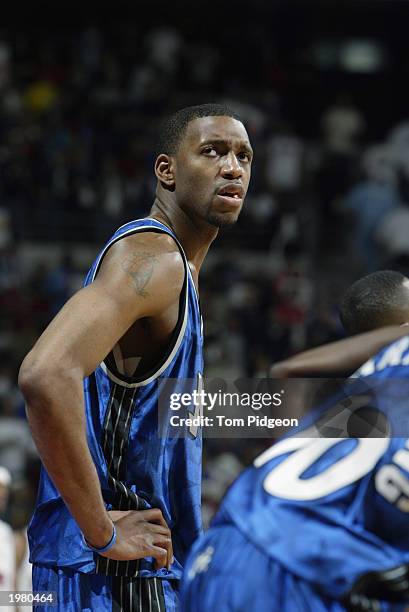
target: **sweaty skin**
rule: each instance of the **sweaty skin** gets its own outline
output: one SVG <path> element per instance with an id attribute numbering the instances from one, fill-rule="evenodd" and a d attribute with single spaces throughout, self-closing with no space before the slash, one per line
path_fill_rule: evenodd
<path id="1" fill-rule="evenodd" d="M 47 328 L 25 359 L 20 369 L 19 384 L 26 401 L 28 420 L 43 463 L 85 537 L 93 546 L 102 547 L 111 539 L 113 521 L 117 530 L 117 542 L 104 556 L 118 560 L 130 560 L 151 556 L 156 559 L 157 568 L 170 566 L 173 554 L 170 531 L 159 509 L 140 511 L 106 511 L 95 466 L 91 458 L 86 440 L 83 379 L 92 373 L 118 342 L 124 357 L 141 357 L 137 373 L 149 368 L 156 363 L 168 344 L 177 322 L 180 294 L 184 279 L 184 266 L 178 247 L 168 235 L 146 233 L 125 237 L 110 248 L 92 285 L 82 289 L 69 300 Z M 189 123 L 177 152 L 173 155 L 159 154 L 155 164 L 155 173 L 158 180 L 156 196 L 150 215 L 172 229 L 183 246 L 197 287 L 199 270 L 210 245 L 217 235 L 219 227 L 231 225 L 238 218 L 250 180 L 252 151 L 243 123 L 232 118 L 215 116 L 196 119 Z"/>

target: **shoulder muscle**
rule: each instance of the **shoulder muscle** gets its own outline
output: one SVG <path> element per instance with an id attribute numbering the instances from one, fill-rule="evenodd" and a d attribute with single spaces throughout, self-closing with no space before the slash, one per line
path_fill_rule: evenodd
<path id="1" fill-rule="evenodd" d="M 154 316 L 178 301 L 184 280 L 185 270 L 183 258 L 177 245 L 170 235 L 151 232 L 145 232 L 126 237 L 119 241 L 111 247 L 105 257 L 95 282 L 104 285 L 106 290 L 114 294 L 119 301 L 129 301 L 135 305 L 137 319 L 144 316 Z"/>

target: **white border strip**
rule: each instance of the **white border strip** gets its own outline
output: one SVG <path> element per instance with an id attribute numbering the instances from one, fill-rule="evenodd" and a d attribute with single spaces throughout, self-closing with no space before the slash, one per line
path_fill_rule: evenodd
<path id="1" fill-rule="evenodd" d="M 97 260 L 93 274 L 91 278 L 91 282 L 95 280 L 96 273 L 97 273 L 101 262 L 106 253 L 109 249 L 115 242 L 129 234 L 133 233 L 137 233 L 141 229 L 149 229 L 156 226 L 150 225 L 146 225 L 134 228 L 128 230 L 119 236 L 113 237 L 111 239 L 106 245 L 100 254 Z M 115 233 L 119 231 L 122 228 L 118 228 Z M 125 224 L 121 227 L 124 227 L 129 224 Z M 136 221 L 132 221 L 128 223 L 133 223 Z"/>
<path id="2" fill-rule="evenodd" d="M 114 382 L 120 386 L 128 388 L 133 388 L 147 385 L 155 380 L 169 365 L 181 345 L 187 324 L 188 312 L 188 304 L 189 286 L 188 277 L 190 277 L 197 298 L 196 290 L 190 268 L 185 254 L 183 248 L 177 239 L 169 233 L 170 229 L 159 221 L 151 219 L 168 230 L 163 232 L 172 237 L 178 245 L 182 254 L 187 275 L 186 280 L 184 315 L 182 325 L 178 337 L 170 354 L 166 360 L 159 369 L 154 372 L 149 378 L 133 383 L 129 383 L 119 378 L 109 370 L 103 361 L 99 364 L 104 373 Z M 91 279 L 91 282 L 95 280 L 95 277 L 103 257 L 113 243 L 131 233 L 137 233 L 141 230 L 155 228 L 155 225 L 142 225 L 144 226 L 135 227 L 125 232 L 120 236 L 111 239 L 107 244 L 101 253 L 96 263 L 94 272 Z M 133 223 L 136 221 L 132 221 L 128 223 Z M 124 227 L 128 224 L 126 224 L 120 227 Z"/>
<path id="3" fill-rule="evenodd" d="M 186 283 L 186 291 L 184 316 L 183 321 L 179 335 L 169 356 L 167 359 L 157 371 L 148 378 L 134 383 L 128 383 L 118 378 L 109 370 L 104 362 L 101 362 L 100 367 L 109 378 L 118 385 L 130 388 L 144 386 L 154 381 L 169 365 L 181 345 L 186 328 L 188 315 L 188 283 Z"/>

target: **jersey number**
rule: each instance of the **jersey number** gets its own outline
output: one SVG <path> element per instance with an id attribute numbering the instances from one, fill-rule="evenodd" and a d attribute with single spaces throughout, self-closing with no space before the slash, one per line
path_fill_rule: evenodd
<path id="1" fill-rule="evenodd" d="M 278 443 L 266 451 L 255 460 L 255 466 L 260 467 L 270 460 L 281 455 L 291 453 L 279 464 L 272 469 L 264 480 L 264 489 L 271 495 L 291 500 L 314 500 L 330 494 L 360 479 L 372 470 L 387 448 L 390 442 L 389 438 L 356 438 L 354 448 L 346 455 L 340 458 L 316 475 L 306 478 L 302 478 L 303 473 L 329 450 L 342 442 L 343 438 L 318 438 L 298 437 L 294 436 Z M 308 429 L 302 434 L 308 437 Z"/>

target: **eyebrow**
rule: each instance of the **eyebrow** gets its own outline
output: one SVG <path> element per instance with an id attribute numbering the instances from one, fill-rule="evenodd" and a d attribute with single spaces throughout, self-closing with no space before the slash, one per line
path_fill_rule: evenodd
<path id="1" fill-rule="evenodd" d="M 208 144 L 222 144 L 227 145 L 229 146 L 231 141 L 218 137 L 210 138 L 212 137 L 208 138 L 204 141 L 200 143 L 200 147 Z M 253 156 L 253 150 L 249 144 L 248 144 L 244 141 L 240 141 L 239 144 L 240 148 L 241 148 Z"/>

